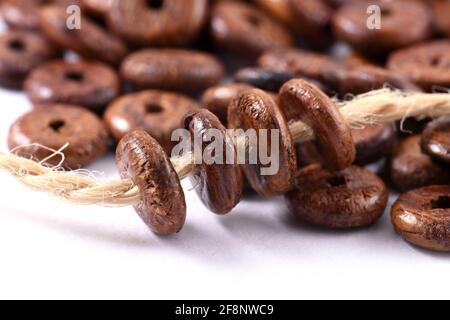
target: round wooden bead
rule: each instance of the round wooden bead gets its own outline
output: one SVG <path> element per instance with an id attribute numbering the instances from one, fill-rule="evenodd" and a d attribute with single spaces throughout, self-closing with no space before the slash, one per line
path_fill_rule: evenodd
<path id="1" fill-rule="evenodd" d="M 63 61 L 54 61 L 45 64 L 32 71 L 25 82 L 25 90 L 30 100 L 35 104 L 58 103 L 63 103 L 79 105 L 95 111 L 100 111 L 111 101 L 118 96 L 120 89 L 120 82 L 118 77 L 114 70 L 108 66 L 101 63 L 91 62 L 83 62 L 71 63 Z"/>
<path id="2" fill-rule="evenodd" d="M 149 46 L 181 46 L 189 44 L 198 37 L 200 32 L 206 21 L 208 13 L 208 0 L 168 0 L 158 1 L 136 0 L 132 1 L 126 0 L 116 0 L 111 3 L 111 7 L 107 14 L 109 21 L 109 26 L 119 35 L 128 41 L 138 45 Z"/>
<path id="3" fill-rule="evenodd" d="M 334 172 L 327 171 L 319 165 L 311 165 L 298 172 L 294 188 L 286 196 L 291 211 L 299 218 L 310 223 L 327 228 L 340 229 L 361 227 L 370 225 L 380 218 L 384 212 L 388 199 L 388 191 L 383 181 L 371 172 L 363 168 L 352 166 L 342 171 Z"/>
<path id="4" fill-rule="evenodd" d="M 438 40 L 432 42 L 424 43 L 396 51 L 389 57 L 388 64 L 388 68 L 393 71 L 404 75 L 421 87 L 426 90 L 430 90 L 435 86 L 450 87 L 450 40 Z"/>
<path id="5" fill-rule="evenodd" d="M 66 8 L 70 5 L 79 5 L 79 0 L 2 0 L 0 3 L 0 10 L 2 14 L 2 17 L 8 26 L 13 29 L 18 29 L 35 30 L 39 29 L 39 8 L 44 5 L 51 4 L 59 5 Z"/>
<path id="6" fill-rule="evenodd" d="M 62 159 L 58 155 L 50 157 L 54 152 L 48 149 L 58 150 L 66 144 L 69 144 L 62 152 L 64 155 L 64 162 L 62 162 L 62 167 L 70 169 L 78 169 L 86 166 L 100 157 L 107 151 L 108 141 L 108 135 L 106 130 L 99 118 L 94 114 L 89 111 L 79 107 L 67 105 L 50 105 L 38 107 L 22 116 L 11 126 L 8 137 L 8 143 L 10 150 L 14 150 L 14 153 L 24 157 L 29 157 L 41 161 L 46 159 L 46 163 L 53 166 L 60 164 Z"/>
<path id="7" fill-rule="evenodd" d="M 358 50 L 372 55 L 377 54 L 386 54 L 393 50 L 411 45 L 425 40 L 431 36 L 431 16 L 427 7 L 417 1 L 407 1 L 399 0 L 397 1 L 368 0 L 364 1 L 352 2 L 340 8 L 333 17 L 333 26 L 334 32 L 338 38 L 349 43 Z M 370 18 L 367 12 L 369 7 L 375 5 L 381 8 L 381 28 L 374 27 L 369 29 L 368 24 Z"/>
<path id="8" fill-rule="evenodd" d="M 423 188 L 414 190 L 400 196 L 392 208 L 391 216 L 393 224 L 397 232 L 407 241 L 417 246 L 436 251 L 450 251 L 450 186 L 430 186 Z"/>
<path id="9" fill-rule="evenodd" d="M 171 49 L 146 49 L 130 54 L 124 61 L 121 68 L 121 73 L 122 77 L 136 87 L 142 88 L 168 90 L 191 93 L 204 90 L 211 86 L 216 85 L 222 78 L 224 74 L 224 68 L 220 61 L 213 56 L 209 54 L 191 50 Z"/>
<path id="10" fill-rule="evenodd" d="M 205 205 L 213 212 L 219 214 L 227 214 L 238 204 L 241 198 L 243 190 L 243 181 L 241 169 L 235 160 L 236 158 L 236 150 L 232 138 L 227 134 L 226 129 L 215 115 L 204 109 L 188 115 L 185 120 L 185 128 L 190 131 L 194 148 L 198 148 L 211 157 L 210 162 L 216 159 L 219 161 L 212 163 L 207 163 L 205 158 L 202 160 L 202 164 L 195 166 L 191 176 L 192 184 Z M 214 135 L 220 133 L 222 138 L 214 136 L 215 139 L 221 139 L 211 144 L 211 140 L 213 136 L 208 136 L 208 133 L 215 129 Z M 199 145 L 195 145 L 195 135 L 201 138 Z M 227 163 L 227 157 L 234 159 L 233 163 Z M 221 144 L 220 148 L 212 148 Z"/>
<path id="11" fill-rule="evenodd" d="M 416 135 L 407 138 L 400 143 L 394 151 L 390 165 L 390 169 L 391 179 L 396 188 L 401 191 L 405 191 L 435 184 L 446 184 L 450 182 L 450 170 L 447 166 L 434 160 L 428 155 L 423 153 L 420 147 L 421 137 L 420 135 Z"/>
<path id="12" fill-rule="evenodd" d="M 450 116 L 444 116 L 433 121 L 429 123 L 422 134 L 421 145 L 423 151 L 435 159 L 450 163 Z"/>
<path id="13" fill-rule="evenodd" d="M 328 168 L 335 170 L 339 170 L 344 169 L 352 164 L 355 160 L 356 152 L 350 128 L 332 100 L 325 95 L 322 91 L 312 84 L 306 81 L 296 79 L 288 82 L 281 88 L 279 97 L 285 114 L 289 121 L 303 121 L 311 126 L 316 136 L 316 144 L 324 160 L 324 165 Z"/>
<path id="14" fill-rule="evenodd" d="M 200 106 L 193 100 L 185 96 L 173 93 L 154 90 L 149 90 L 123 96 L 112 102 L 105 112 L 104 116 L 104 120 L 110 132 L 117 141 L 121 140 L 127 133 L 137 130 L 143 130 L 147 132 L 158 141 L 166 152 L 170 154 L 171 150 L 175 143 L 171 141 L 172 132 L 176 129 L 182 127 L 184 118 L 186 114 L 200 108 Z"/>
<path id="15" fill-rule="evenodd" d="M 150 229 L 157 234 L 162 235 L 169 235 L 174 234 L 180 231 L 185 223 L 186 215 L 186 206 L 184 193 L 177 174 L 174 169 L 167 155 L 155 139 L 143 131 L 135 131 L 125 136 L 118 145 L 116 153 L 116 165 L 122 178 L 125 179 L 131 179 L 139 189 L 141 198 L 140 202 L 134 206 L 137 213 Z"/>
<path id="16" fill-rule="evenodd" d="M 230 52 L 247 57 L 255 57 L 268 49 L 284 47 L 289 47 L 293 45 L 293 39 L 288 30 L 276 21 L 252 5 L 236 1 L 222 1 L 217 4 L 213 8 L 211 25 L 213 38 L 220 47 Z"/>
<path id="17" fill-rule="evenodd" d="M 227 84 L 213 87 L 206 90 L 202 96 L 202 106 L 210 111 L 215 114 L 224 125 L 227 126 L 228 120 L 227 121 L 228 112 L 228 108 L 232 100 L 240 93 L 244 91 L 252 88 L 252 86 L 246 84 L 236 83 Z"/>
<path id="18" fill-rule="evenodd" d="M 66 12 L 66 8 L 60 6 L 53 5 L 42 8 L 40 14 L 41 29 L 50 40 L 61 47 L 75 52 L 84 57 L 99 60 L 111 64 L 116 65 L 120 63 L 127 53 L 128 49 L 124 42 L 119 38 L 111 33 L 106 29 L 94 20 L 84 14 L 81 18 L 82 24 L 82 29 L 68 29 L 67 22 L 68 16 Z"/>
<path id="19" fill-rule="evenodd" d="M 352 134 L 357 152 L 356 160 L 355 163 L 359 165 L 366 165 L 375 162 L 392 153 L 397 140 L 397 133 L 393 124 L 388 124 L 384 125 L 375 125 L 369 126 L 359 129 L 353 129 Z"/>
<path id="20" fill-rule="evenodd" d="M 297 165 L 296 153 L 287 123 L 283 113 L 275 102 L 271 95 L 259 89 L 252 89 L 243 92 L 230 103 L 228 118 L 230 128 L 247 130 L 252 129 L 258 134 L 262 129 L 266 129 L 268 133 L 267 141 L 271 141 L 272 130 L 278 130 L 279 136 L 279 170 L 277 174 L 273 175 L 262 175 L 261 169 L 266 167 L 259 162 L 256 164 L 246 164 L 241 166 L 252 188 L 261 195 L 267 197 L 281 195 L 287 192 L 292 185 Z M 257 137 L 258 143 L 258 148 L 261 148 L 259 137 Z"/>
<path id="21" fill-rule="evenodd" d="M 0 85 L 4 86 L 8 88 L 17 89 L 21 88 L 25 79 L 30 72 L 32 70 L 41 64 L 57 56 L 58 52 L 46 39 L 39 34 L 31 31 L 8 31 L 0 36 Z"/>

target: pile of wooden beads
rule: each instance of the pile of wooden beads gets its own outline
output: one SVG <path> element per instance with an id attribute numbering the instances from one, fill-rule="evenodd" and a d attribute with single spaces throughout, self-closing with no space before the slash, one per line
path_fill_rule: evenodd
<path id="1" fill-rule="evenodd" d="M 8 88 L 24 89 L 35 108 L 15 122 L 10 129 L 8 144 L 15 154 L 58 165 L 60 160 L 51 155 L 65 144 L 63 168 L 72 169 L 85 167 L 107 152 L 109 135 L 118 143 L 116 154 L 117 166 L 122 178 L 131 180 L 139 190 L 141 200 L 134 207 L 147 225 L 158 234 L 169 235 L 180 231 L 186 220 L 186 205 L 180 179 L 189 173 L 203 202 L 213 213 L 228 214 L 241 199 L 246 181 L 259 195 L 266 197 L 284 195 L 293 213 L 301 219 L 327 228 L 353 228 L 371 225 L 384 213 L 388 198 L 388 189 L 382 179 L 361 166 L 386 158 L 390 180 L 397 189 L 407 192 L 399 198 L 392 210 L 392 220 L 397 231 L 413 244 L 436 250 L 450 251 L 450 192 L 447 186 L 450 182 L 450 118 L 408 120 L 401 123 L 401 129 L 416 133 L 400 140 L 393 122 L 355 128 L 351 126 L 330 97 L 362 94 L 387 85 L 410 92 L 432 91 L 436 87 L 450 87 L 450 40 L 442 38 L 450 32 L 446 17 L 450 16 L 450 1 L 392 0 L 361 1 L 303 0 L 184 0 L 134 1 L 62 0 L 46 1 L 2 0 L 0 10 L 10 29 L 0 37 L 0 84 Z M 226 128 L 264 130 L 277 129 L 280 133 L 280 170 L 273 176 L 261 176 L 261 165 L 213 164 L 191 165 L 179 176 L 168 156 L 174 145 L 170 138 L 173 131 L 181 127 L 193 131 L 193 122 L 205 129 L 216 129 L 226 134 Z M 221 84 L 228 68 L 227 60 L 198 49 L 220 50 L 220 56 L 230 56 L 248 66 L 235 71 L 233 83 Z M 369 5 L 379 5 L 383 24 L 381 29 L 367 29 L 367 10 Z M 68 6 L 81 6 L 81 29 L 68 29 Z M 304 141 L 293 134 L 292 124 L 304 123 L 315 140 Z M 330 47 L 337 41 L 346 42 L 348 53 L 343 56 L 329 55 Z M 62 58 L 64 52 L 75 52 L 81 58 L 71 62 Z M 294 48 L 297 38 L 306 43 L 302 49 Z M 228 141 L 223 147 L 233 151 L 237 147 Z M 201 103 L 195 101 L 201 93 Z"/>

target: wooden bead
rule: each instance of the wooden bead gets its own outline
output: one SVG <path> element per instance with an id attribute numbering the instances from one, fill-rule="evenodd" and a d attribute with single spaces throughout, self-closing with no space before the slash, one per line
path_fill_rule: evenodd
<path id="1" fill-rule="evenodd" d="M 425 40 L 431 36 L 431 16 L 427 7 L 417 1 L 407 1 L 401 0 L 397 1 L 368 0 L 364 1 L 352 2 L 340 8 L 333 17 L 333 27 L 335 35 L 340 39 L 350 44 L 358 50 L 371 55 L 383 55 L 397 49 L 415 44 Z M 368 20 L 369 16 L 367 12 L 370 5 L 378 5 L 381 9 L 381 16 L 382 28 L 368 28 Z"/>
<path id="2" fill-rule="evenodd" d="M 288 30 L 283 26 L 260 10 L 252 5 L 237 1 L 222 1 L 217 4 L 213 8 L 211 25 L 212 35 L 216 43 L 222 48 L 232 53 L 246 57 L 252 58 L 257 56 L 266 50 L 274 48 L 289 47 L 293 45 L 293 39 Z"/>
<path id="3" fill-rule="evenodd" d="M 431 90 L 435 86 L 450 87 L 450 40 L 437 40 L 435 41 L 421 44 L 404 49 L 399 50 L 395 52 L 389 57 L 388 64 L 388 68 L 393 71 L 404 75 L 416 84 L 426 90 Z"/>
<path id="4" fill-rule="evenodd" d="M 355 161 L 356 152 L 350 128 L 332 100 L 328 97 L 314 85 L 303 80 L 291 80 L 281 88 L 279 97 L 284 112 L 289 121 L 303 121 L 309 124 L 314 131 L 316 139 L 316 144 L 324 160 L 324 166 L 334 170 L 341 170 L 351 165 Z"/>
<path id="5" fill-rule="evenodd" d="M 384 212 L 388 199 L 388 190 L 383 181 L 368 170 L 354 166 L 338 172 L 331 172 L 324 169 L 319 165 L 311 165 L 298 172 L 294 188 L 286 196 L 291 211 L 299 218 L 312 224 L 328 228 L 339 229 L 362 227 L 370 225 L 380 218 Z"/>
<path id="6" fill-rule="evenodd" d="M 400 196 L 392 208 L 391 216 L 393 224 L 397 232 L 407 241 L 419 247 L 436 251 L 450 251 L 450 232 L 449 228 L 450 222 L 450 186 L 430 186 L 423 188 L 414 190 Z"/>
<path id="7" fill-rule="evenodd" d="M 137 213 L 150 229 L 157 234 L 162 235 L 171 235 L 180 231 L 185 223 L 186 215 L 186 206 L 184 193 L 177 175 L 167 155 L 155 139 L 143 131 L 135 131 L 125 136 L 120 142 L 117 148 L 116 155 L 116 165 L 122 178 L 125 179 L 131 179 L 139 189 L 141 197 L 141 201 L 134 206 Z"/>
<path id="8" fill-rule="evenodd" d="M 64 155 L 64 162 L 62 162 L 62 167 L 70 169 L 78 169 L 86 166 L 99 158 L 107 151 L 108 141 L 108 135 L 106 130 L 99 118 L 94 114 L 82 108 L 68 105 L 51 105 L 37 107 L 32 111 L 22 116 L 11 126 L 8 137 L 8 143 L 10 150 L 14 150 L 14 153 L 24 157 L 30 157 L 39 161 L 47 159 L 46 163 L 53 166 L 60 164 L 61 160 L 61 156 L 56 155 L 53 157 L 49 158 L 54 152 L 42 147 L 49 148 L 53 150 L 58 150 L 68 143 L 68 146 L 62 151 Z"/>
<path id="9" fill-rule="evenodd" d="M 0 85 L 14 89 L 18 89 L 22 88 L 23 83 L 28 74 L 35 68 L 41 64 L 57 56 L 58 52 L 45 38 L 38 33 L 30 31 L 8 31 L 0 36 Z"/>
<path id="10" fill-rule="evenodd" d="M 172 49 L 146 49 L 130 54 L 124 61 L 121 68 L 121 73 L 122 77 L 133 85 L 138 88 L 169 90 L 190 93 L 202 91 L 217 84 L 221 80 L 224 75 L 224 68 L 220 61 L 210 54 L 190 50 Z"/>
<path id="11" fill-rule="evenodd" d="M 226 162 L 227 156 L 231 156 L 236 159 L 236 150 L 232 138 L 228 136 L 226 129 L 215 115 L 204 109 L 188 115 L 185 120 L 185 128 L 189 130 L 193 139 L 193 148 L 198 147 L 204 152 L 209 152 L 211 158 L 220 157 L 221 164 L 219 163 L 207 164 L 203 158 L 202 164 L 194 167 L 191 177 L 191 181 L 204 204 L 213 212 L 219 214 L 227 214 L 239 203 L 243 190 L 243 181 L 241 169 L 236 161 L 231 165 Z M 218 130 L 222 136 L 222 154 L 217 154 L 218 151 L 210 149 L 211 137 L 206 137 L 203 135 L 212 129 Z M 201 135 L 202 140 L 200 146 L 195 146 L 194 135 Z"/>
<path id="12" fill-rule="evenodd" d="M 296 154 L 290 132 L 285 118 L 283 113 L 275 102 L 271 95 L 259 89 L 253 89 L 242 92 L 237 98 L 233 100 L 229 108 L 228 119 L 230 128 L 245 130 L 252 129 L 258 133 L 263 129 L 268 130 L 268 142 L 271 138 L 271 130 L 278 130 L 279 134 L 279 170 L 277 174 L 268 176 L 262 175 L 260 170 L 265 167 L 260 163 L 256 164 L 247 164 L 241 166 L 252 188 L 261 195 L 267 197 L 281 195 L 285 193 L 291 188 L 297 166 Z M 258 146 L 260 146 L 258 137 Z"/>
<path id="13" fill-rule="evenodd" d="M 450 164 L 450 116 L 445 116 L 435 120 L 431 122 L 426 126 L 425 130 L 422 135 L 421 145 L 423 152 L 436 159 Z"/>
<path id="14" fill-rule="evenodd" d="M 405 191 L 435 184 L 446 184 L 450 182 L 450 170 L 447 166 L 434 160 L 428 155 L 423 153 L 420 147 L 421 137 L 420 135 L 416 135 L 407 138 L 402 141 L 394 151 L 390 165 L 390 169 L 391 179 L 396 188 L 401 191 Z"/>
<path id="15" fill-rule="evenodd" d="M 235 83 L 228 84 L 212 87 L 205 91 L 202 97 L 202 106 L 210 111 L 215 114 L 224 125 L 227 126 L 228 120 L 227 121 L 228 112 L 228 108 L 232 100 L 240 93 L 244 91 L 252 88 L 252 86 L 245 84 Z"/>
<path id="16" fill-rule="evenodd" d="M 185 115 L 190 112 L 201 108 L 195 101 L 185 96 L 173 93 L 154 90 L 148 90 L 123 96 L 112 102 L 105 112 L 104 119 L 106 125 L 113 136 L 117 141 L 121 140 L 127 133 L 137 130 L 144 130 L 157 140 L 169 155 L 175 143 L 171 141 L 171 135 L 174 130 L 182 127 Z"/>
<path id="17" fill-rule="evenodd" d="M 393 124 L 388 124 L 384 125 L 374 125 L 359 129 L 353 129 L 352 134 L 357 152 L 356 160 L 355 163 L 359 165 L 366 165 L 377 161 L 391 154 L 395 146 L 397 139 L 397 134 Z"/>
<path id="18" fill-rule="evenodd" d="M 54 5 L 44 7 L 40 12 L 40 21 L 41 27 L 46 36 L 53 42 L 57 44 L 61 47 L 75 52 L 84 57 L 102 61 L 111 64 L 116 65 L 120 63 L 127 53 L 128 49 L 124 42 L 94 20 L 84 14 L 81 18 L 82 24 L 82 29 L 68 29 L 66 21 L 68 16 L 66 12 L 66 8 L 59 6 Z"/>
<path id="19" fill-rule="evenodd" d="M 83 62 L 71 63 L 63 61 L 54 61 L 45 64 L 32 71 L 25 82 L 25 90 L 30 100 L 35 104 L 62 103 L 79 105 L 95 111 L 101 111 L 110 102 L 117 97 L 120 91 L 120 81 L 115 71 L 108 66 L 101 63 L 91 62 Z"/>
<path id="20" fill-rule="evenodd" d="M 116 0 L 111 3 L 111 7 L 107 14 L 110 27 L 119 35 L 128 41 L 141 46 L 181 46 L 189 44 L 199 36 L 201 30 L 205 24 L 208 13 L 208 0 L 168 0 L 158 1 L 136 0 L 131 1 L 127 0 Z"/>

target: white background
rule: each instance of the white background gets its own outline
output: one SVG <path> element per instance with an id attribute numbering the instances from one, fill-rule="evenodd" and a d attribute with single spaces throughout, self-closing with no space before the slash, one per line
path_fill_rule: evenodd
<path id="1" fill-rule="evenodd" d="M 412 247 L 395 234 L 390 222 L 388 210 L 383 218 L 371 228 L 354 231 L 327 231 L 299 223 L 288 212 L 282 198 L 270 200 L 251 199 L 243 202 L 228 216 L 218 217 L 208 212 L 187 185 L 185 189 L 188 206 L 188 219 L 182 233 L 170 238 L 155 237 L 140 220 L 131 207 L 115 209 L 92 206 L 74 206 L 43 194 L 28 191 L 5 173 L 0 171 L 0 298 L 111 298 L 142 299 L 245 299 L 412 298 L 450 298 L 450 255 L 434 253 Z M 31 107 L 23 94 L 0 89 L 0 150 L 6 151 L 7 132 L 12 122 Z M 118 179 L 112 152 L 89 168 L 98 172 L 99 179 Z"/>

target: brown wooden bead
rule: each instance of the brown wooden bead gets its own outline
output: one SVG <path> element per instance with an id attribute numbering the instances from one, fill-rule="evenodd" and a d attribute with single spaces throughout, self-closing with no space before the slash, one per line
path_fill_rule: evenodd
<path id="1" fill-rule="evenodd" d="M 227 134 L 226 129 L 215 115 L 204 109 L 188 115 L 185 120 L 185 128 L 190 131 L 193 143 L 193 148 L 197 147 L 204 152 L 209 152 L 212 160 L 220 157 L 219 163 L 207 163 L 202 158 L 202 164 L 195 166 L 191 178 L 192 182 L 199 196 L 205 205 L 213 212 L 219 214 L 227 214 L 238 204 L 241 198 L 243 190 L 243 179 L 241 169 L 235 160 L 232 164 L 227 163 L 227 156 L 231 156 L 233 160 L 236 159 L 236 150 L 232 138 Z M 210 145 L 212 136 L 207 136 L 210 129 L 218 130 L 222 136 L 222 154 L 218 154 L 216 150 L 212 150 Z M 202 139 L 200 145 L 196 146 L 194 136 L 198 136 Z"/>
<path id="2" fill-rule="evenodd" d="M 116 165 L 122 179 L 131 179 L 139 189 L 141 198 L 140 202 L 134 206 L 137 213 L 150 229 L 157 234 L 162 235 L 171 235 L 179 232 L 184 225 L 186 217 L 186 206 L 184 193 L 177 174 L 174 169 L 167 155 L 158 143 L 149 135 L 143 131 L 135 131 L 125 136 L 118 145 L 116 153 Z"/>
<path id="3" fill-rule="evenodd" d="M 186 114 L 200 108 L 196 102 L 189 98 L 182 95 L 168 92 L 153 90 L 149 90 L 123 96 L 112 102 L 105 112 L 104 119 L 106 125 L 113 136 L 117 141 L 121 140 L 127 133 L 137 130 L 143 130 L 147 132 L 158 141 L 166 152 L 170 154 L 171 150 L 175 143 L 171 141 L 171 135 L 174 130 L 182 127 L 184 118 Z"/>
<path id="4" fill-rule="evenodd" d="M 111 3 L 111 7 L 108 13 L 109 25 L 116 33 L 128 41 L 138 45 L 151 46 L 180 46 L 189 44 L 199 36 L 201 30 L 205 24 L 208 13 L 208 0 L 166 0 L 158 1 L 136 0 L 132 1 L 126 0 L 116 0 Z"/>
<path id="5" fill-rule="evenodd" d="M 394 124 L 387 124 L 385 125 L 374 125 L 359 129 L 353 129 L 352 134 L 356 148 L 357 154 L 355 163 L 359 165 L 366 165 L 377 161 L 391 154 L 395 145 L 397 140 L 397 136 Z"/>
<path id="6" fill-rule="evenodd" d="M 296 180 L 295 186 L 286 196 L 291 211 L 299 218 L 312 224 L 328 228 L 339 229 L 354 228 L 367 226 L 372 224 L 382 216 L 386 207 L 388 199 L 388 190 L 383 181 L 378 177 L 369 171 L 360 167 L 352 166 L 342 171 L 334 172 L 327 171 L 319 165 L 311 165 L 299 171 Z"/>
<path id="7" fill-rule="evenodd" d="M 252 5 L 237 1 L 222 1 L 213 7 L 211 26 L 213 37 L 218 46 L 232 53 L 252 58 L 257 56 L 266 50 L 274 48 L 289 47 L 293 45 L 293 39 L 288 30 L 276 21 Z"/>
<path id="8" fill-rule="evenodd" d="M 400 196 L 392 208 L 391 216 L 393 224 L 396 230 L 404 239 L 412 244 L 429 250 L 450 252 L 450 186 L 430 186 L 423 188 L 414 190 Z"/>
<path id="9" fill-rule="evenodd" d="M 79 0 L 2 0 L 0 3 L 0 10 L 4 20 L 10 28 L 15 29 L 37 30 L 40 26 L 39 21 L 39 8 L 44 5 L 52 3 L 51 4 L 59 5 L 66 8 L 70 5 L 79 5 Z"/>
<path id="10" fill-rule="evenodd" d="M 360 65 L 349 67 L 337 75 L 337 80 L 338 86 L 337 91 L 341 93 L 341 95 L 351 94 L 356 95 L 383 88 L 387 85 L 404 91 L 417 92 L 423 91 L 422 89 L 409 80 L 406 76 L 391 71 L 383 68 L 371 65 Z"/>
<path id="11" fill-rule="evenodd" d="M 316 138 L 316 144 L 324 160 L 324 165 L 328 168 L 336 170 L 344 169 L 352 164 L 355 159 L 356 152 L 350 128 L 332 100 L 315 86 L 307 81 L 295 79 L 288 82 L 281 88 L 279 96 L 282 107 L 287 118 L 291 122 L 302 120 L 313 128 Z"/>
<path id="12" fill-rule="evenodd" d="M 78 169 L 88 165 L 103 155 L 107 150 L 108 133 L 99 118 L 94 114 L 89 111 L 79 107 L 67 105 L 49 105 L 47 106 L 40 106 L 22 116 L 11 126 L 8 137 L 8 143 L 10 150 L 14 150 L 14 153 L 24 157 L 30 157 L 39 161 L 47 159 L 46 163 L 53 166 L 60 164 L 62 159 L 58 155 L 50 157 L 54 152 L 47 149 L 58 150 L 66 144 L 69 145 L 63 150 L 64 158 L 63 167 L 70 169 Z"/>
<path id="13" fill-rule="evenodd" d="M 435 184 L 445 184 L 450 182 L 450 172 L 449 167 L 435 161 L 429 156 L 423 153 L 420 147 L 421 137 L 420 135 L 416 135 L 407 138 L 401 142 L 399 146 L 394 151 L 390 166 L 391 179 L 397 189 L 405 191 Z"/>
<path id="14" fill-rule="evenodd" d="M 438 160 L 450 163 L 450 116 L 444 116 L 433 121 L 429 123 L 422 134 L 421 145 L 423 152 Z"/>
<path id="15" fill-rule="evenodd" d="M 63 103 L 79 105 L 95 111 L 100 111 L 111 101 L 118 96 L 120 89 L 120 81 L 115 71 L 108 66 L 101 63 L 91 62 L 83 62 L 71 63 L 63 61 L 55 61 L 44 64 L 32 71 L 25 82 L 25 90 L 30 100 L 35 104 L 58 103 Z"/>
<path id="16" fill-rule="evenodd" d="M 260 68 L 245 68 L 239 70 L 234 76 L 234 81 L 241 83 L 246 83 L 254 87 L 267 91 L 274 92 L 278 92 L 282 85 L 291 79 L 296 78 L 296 74 L 291 72 L 283 71 L 271 70 Z"/>
<path id="17" fill-rule="evenodd" d="M 435 86 L 450 87 L 450 40 L 438 40 L 436 41 L 421 44 L 408 48 L 396 51 L 389 57 L 388 64 L 389 69 L 395 72 L 403 74 L 412 81 L 426 90 L 431 90 Z"/>
<path id="18" fill-rule="evenodd" d="M 224 68 L 220 61 L 213 56 L 205 53 L 190 50 L 172 49 L 147 49 L 130 54 L 124 61 L 121 68 L 121 73 L 122 77 L 136 87 L 141 88 L 168 90 L 183 92 L 198 92 L 216 84 L 221 80 L 224 75 Z"/>
<path id="19" fill-rule="evenodd" d="M 202 97 L 202 106 L 210 111 L 215 114 L 224 125 L 227 126 L 228 122 L 227 118 L 228 114 L 228 108 L 232 100 L 240 93 L 245 90 L 251 89 L 253 87 L 247 84 L 235 83 L 228 84 L 212 87 L 205 91 Z"/>
<path id="20" fill-rule="evenodd" d="M 425 40 L 431 36 L 431 16 L 428 8 L 424 5 L 416 1 L 407 1 L 401 0 L 393 1 L 371 0 L 352 2 L 340 8 L 333 17 L 333 28 L 335 33 L 338 38 L 349 43 L 356 49 L 365 53 L 372 55 L 380 54 L 381 55 L 388 53 L 396 49 L 408 46 Z M 369 20 L 368 9 L 370 5 L 378 5 L 381 9 L 381 28 L 368 28 L 368 18 Z"/>
<path id="21" fill-rule="evenodd" d="M 99 60 L 111 64 L 116 65 L 120 63 L 127 53 L 128 49 L 124 42 L 119 38 L 111 33 L 106 29 L 94 20 L 84 14 L 81 18 L 82 24 L 82 29 L 75 29 L 71 30 L 67 27 L 66 23 L 68 16 L 66 12 L 66 8 L 60 6 L 52 5 L 44 7 L 40 11 L 40 15 L 41 29 L 50 40 L 63 48 L 74 51 L 84 57 Z"/>
<path id="22" fill-rule="evenodd" d="M 243 92 L 230 103 L 228 118 L 230 128 L 247 130 L 252 129 L 259 133 L 262 128 L 268 130 L 268 136 L 267 141 L 271 140 L 272 130 L 279 130 L 279 170 L 277 174 L 268 176 L 262 175 L 261 168 L 265 167 L 261 163 L 241 165 L 241 167 L 253 189 L 261 195 L 267 197 L 281 195 L 287 192 L 291 187 L 297 166 L 296 153 L 286 120 L 283 113 L 275 102 L 271 95 L 259 89 L 252 89 Z"/>
<path id="23" fill-rule="evenodd" d="M 17 89 L 21 88 L 25 79 L 30 72 L 32 70 L 41 64 L 57 56 L 58 52 L 44 37 L 37 33 L 30 31 L 8 31 L 0 36 L 0 85 L 10 88 Z"/>

